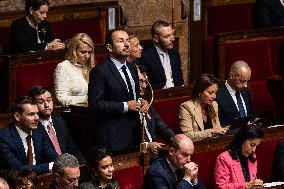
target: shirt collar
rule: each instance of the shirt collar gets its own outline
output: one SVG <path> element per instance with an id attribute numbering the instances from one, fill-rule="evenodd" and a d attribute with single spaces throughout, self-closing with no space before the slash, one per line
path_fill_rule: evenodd
<path id="1" fill-rule="evenodd" d="M 119 62 L 115 59 L 113 58 L 112 58 L 110 58 L 118 70 L 120 70 L 123 65 L 126 65 L 126 60 L 123 64 Z"/>
<path id="2" fill-rule="evenodd" d="M 235 96 L 236 90 L 234 89 L 229 85 L 227 80 L 226 79 L 225 85 L 228 90 L 230 94 L 234 94 Z"/>
<path id="3" fill-rule="evenodd" d="M 46 127 L 47 127 L 47 126 L 49 122 L 52 123 L 52 120 L 50 115 L 49 119 L 45 120 L 47 119 L 42 119 L 40 118 L 39 120 L 42 125 Z"/>
<path id="4" fill-rule="evenodd" d="M 16 125 L 16 129 L 19 134 L 19 135 L 21 139 L 21 140 L 25 140 L 26 138 L 29 134 L 28 134 L 23 131 L 17 126 Z M 32 135 L 32 130 L 30 134 Z"/>
<path id="5" fill-rule="evenodd" d="M 166 160 L 170 167 L 173 173 L 175 173 L 177 169 L 174 165 L 172 165 L 167 157 L 166 156 Z"/>
<path id="6" fill-rule="evenodd" d="M 169 53 L 167 53 L 160 49 L 162 48 L 158 47 L 155 43 L 154 45 L 156 49 L 158 54 L 161 55 L 167 55 Z"/>

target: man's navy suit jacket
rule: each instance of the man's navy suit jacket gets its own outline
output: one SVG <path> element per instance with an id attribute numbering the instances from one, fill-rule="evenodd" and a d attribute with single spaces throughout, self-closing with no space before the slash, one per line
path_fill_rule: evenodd
<path id="1" fill-rule="evenodd" d="M 47 133 L 43 133 L 38 129 L 34 129 L 32 132 L 32 137 L 36 162 L 36 165 L 30 166 L 28 165 L 28 161 L 20 135 L 18 133 L 14 124 L 10 124 L 9 126 L 5 128 L 0 130 L 0 160 L 1 168 L 5 170 L 8 169 L 15 168 L 21 170 L 30 170 L 34 171 L 39 174 L 49 172 L 49 163 L 54 161 L 57 156 L 57 154 L 52 145 L 48 137 Z"/>
<path id="2" fill-rule="evenodd" d="M 221 125 L 231 124 L 234 120 L 235 118 L 239 118 L 239 112 L 228 90 L 225 85 L 222 85 L 217 92 L 216 99 L 216 100 L 218 104 L 219 118 Z M 250 90 L 247 88 L 243 90 L 242 89 L 241 94 L 245 103 L 247 111 L 247 115 L 254 116 L 255 116 L 253 111 L 252 102 L 252 98 Z"/>
<path id="3" fill-rule="evenodd" d="M 166 82 L 166 78 L 163 66 L 158 54 L 158 53 L 154 44 L 151 44 L 151 45 L 145 48 L 142 53 L 141 64 L 145 66 L 149 79 L 150 82 L 154 90 L 155 89 L 161 89 L 165 86 Z M 172 71 L 172 74 L 174 86 L 179 86 L 184 85 L 183 74 L 182 75 L 181 64 L 181 60 L 179 52 L 175 49 L 169 49 L 168 52 L 170 58 L 170 62 Z"/>
<path id="4" fill-rule="evenodd" d="M 86 161 L 85 159 L 78 148 L 74 143 L 67 127 L 65 121 L 58 117 L 52 116 L 52 124 L 55 130 L 58 141 L 61 149 L 62 153 L 68 153 L 73 155 L 78 158 L 79 162 L 82 163 L 86 163 Z M 43 125 L 39 121 L 39 129 L 43 132 L 47 133 Z M 51 143 L 51 140 L 50 141 Z"/>
<path id="5" fill-rule="evenodd" d="M 193 186 L 187 181 L 183 179 L 179 182 L 177 180 L 170 166 L 167 161 L 165 156 L 163 157 L 158 159 L 153 162 L 152 163 L 147 171 L 145 176 L 144 179 L 143 188 L 146 189 L 195 189 L 193 188 L 200 189 L 204 189 L 204 186 L 200 181 L 197 185 Z"/>
<path id="6" fill-rule="evenodd" d="M 284 7 L 281 3 L 280 0 L 257 0 L 255 5 L 254 16 L 254 24 L 256 28 L 262 28 L 271 27 L 284 26 Z"/>
<path id="7" fill-rule="evenodd" d="M 176 134 L 170 129 L 171 128 L 164 123 L 164 122 L 159 116 L 153 107 L 151 106 L 148 111 L 149 116 L 150 114 L 150 119 L 146 114 L 147 128 L 154 142 L 155 141 L 156 141 L 158 136 L 162 138 L 165 142 L 169 143 L 171 142 L 171 138 Z"/>
<path id="8" fill-rule="evenodd" d="M 90 71 L 88 94 L 89 108 L 96 111 L 96 122 L 94 136 L 95 141 L 93 142 L 97 145 L 103 146 L 113 152 L 122 152 L 135 150 L 139 145 L 140 140 L 139 117 L 138 112 L 123 112 L 123 102 L 127 102 L 133 99 L 128 92 L 126 84 L 111 59 L 108 59 L 99 64 Z M 138 100 L 139 88 L 137 70 L 134 64 L 127 63 L 127 66 L 130 71 L 135 84 L 136 97 Z"/>

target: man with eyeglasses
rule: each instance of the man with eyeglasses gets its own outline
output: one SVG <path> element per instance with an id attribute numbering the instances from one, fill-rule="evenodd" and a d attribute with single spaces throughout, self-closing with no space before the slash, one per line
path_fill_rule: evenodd
<path id="1" fill-rule="evenodd" d="M 248 89 L 248 83 L 251 77 L 251 70 L 248 64 L 244 61 L 238 60 L 231 65 L 230 70 L 229 76 L 224 85 L 220 87 L 217 93 L 216 99 L 218 104 L 219 114 L 219 118 L 221 125 L 225 126 L 232 123 L 236 118 L 241 118 L 247 116 L 254 116 L 252 104 L 252 97 L 250 89 Z"/>
<path id="2" fill-rule="evenodd" d="M 49 189 L 74 189 L 79 188 L 80 171 L 78 159 L 74 156 L 70 154 L 66 153 L 64 153 L 57 157 L 55 161 L 52 169 L 53 177 L 53 181 Z"/>
<path id="3" fill-rule="evenodd" d="M 35 85 L 29 90 L 29 95 L 37 105 L 39 112 L 39 130 L 48 134 L 50 141 L 53 145 L 58 155 L 65 153 L 69 153 L 75 156 L 79 159 L 80 163 L 86 163 L 85 159 L 78 148 L 74 143 L 68 129 L 64 120 L 58 117 L 51 115 L 54 107 L 51 93 L 46 87 Z"/>
<path id="4" fill-rule="evenodd" d="M 165 89 L 177 86 L 180 86 L 184 85 L 183 75 L 181 68 L 181 60 L 179 52 L 173 48 L 174 38 L 174 31 L 170 25 L 170 24 L 166 22 L 161 20 L 157 20 L 157 21 L 153 23 L 151 30 L 152 38 L 153 43 L 144 49 L 142 53 L 141 64 L 143 64 L 145 67 L 149 77 L 149 80 L 154 90 L 155 89 Z"/>
<path id="5" fill-rule="evenodd" d="M 152 106 L 150 106 L 147 113 L 146 113 L 142 116 L 140 111 L 140 120 L 143 120 L 143 126 L 145 131 L 144 136 L 144 141 L 145 141 L 147 145 L 146 146 L 147 151 L 154 157 L 157 157 L 159 150 L 161 150 L 164 146 L 165 148 L 165 144 L 158 142 L 156 142 L 159 135 L 165 142 L 169 144 L 171 143 L 171 139 L 175 136 L 175 134 L 168 125 L 166 125 L 162 119 L 160 117 Z M 139 82 L 140 90 L 140 94 L 142 98 L 144 94 L 148 84 L 148 82 L 145 77 L 146 76 L 146 72 L 142 65 L 138 66 L 137 65 Z"/>

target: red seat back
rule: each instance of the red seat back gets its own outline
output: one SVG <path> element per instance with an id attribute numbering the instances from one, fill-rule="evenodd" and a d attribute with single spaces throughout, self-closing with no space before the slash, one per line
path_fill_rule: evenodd
<path id="1" fill-rule="evenodd" d="M 181 133 L 181 131 L 179 125 L 179 114 L 180 104 L 190 99 L 190 97 L 188 96 L 184 96 L 182 97 L 172 98 L 159 100 L 155 101 L 154 102 L 153 104 L 156 110 L 159 115 L 168 126 L 176 133 Z"/>
<path id="2" fill-rule="evenodd" d="M 114 172 L 114 176 L 118 182 L 120 187 L 120 189 L 140 189 L 142 188 L 143 180 L 143 175 L 142 168 L 139 166 L 134 166 L 128 168 L 117 170 Z"/>

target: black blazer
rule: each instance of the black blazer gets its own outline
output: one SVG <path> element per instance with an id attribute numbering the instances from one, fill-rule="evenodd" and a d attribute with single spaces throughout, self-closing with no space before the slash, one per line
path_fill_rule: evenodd
<path id="1" fill-rule="evenodd" d="M 159 116 L 153 107 L 151 106 L 148 111 L 148 113 L 150 116 L 151 117 L 146 116 L 147 126 L 147 128 L 154 142 L 155 141 L 157 140 L 157 136 L 160 136 L 165 142 L 170 143 L 171 141 L 171 139 L 175 134 L 168 125 L 166 125 L 162 119 Z"/>
<path id="2" fill-rule="evenodd" d="M 48 22 L 44 21 L 39 24 L 38 23 L 38 27 L 39 37 L 42 43 L 38 43 L 37 38 L 37 33 L 36 29 L 32 28 L 29 24 L 26 18 L 27 17 L 23 17 L 19 19 L 14 21 L 11 26 L 11 47 L 12 53 L 23 53 L 31 51 L 43 51 L 48 43 L 54 40 L 54 37 L 49 26 Z"/>
<path id="3" fill-rule="evenodd" d="M 166 159 L 166 157 L 163 157 L 158 159 L 153 162 L 152 163 L 146 173 L 144 179 L 143 188 L 146 189 L 195 189 L 193 188 L 200 189 L 205 189 L 204 185 L 200 182 L 197 185 L 193 186 L 190 183 L 183 179 L 179 182 L 175 179 L 175 176 Z"/>
<path id="4" fill-rule="evenodd" d="M 52 120 L 54 129 L 55 129 L 57 138 L 61 149 L 62 153 L 68 153 L 74 155 L 78 159 L 81 164 L 86 163 L 86 161 L 85 159 L 78 148 L 74 143 L 67 127 L 65 121 L 58 117 L 52 116 Z M 39 129 L 43 132 L 47 133 L 43 125 L 39 121 Z M 50 141 L 52 144 L 51 140 Z"/>
<path id="5" fill-rule="evenodd" d="M 281 3 L 280 0 L 257 0 L 256 3 L 254 11 L 254 24 L 256 28 L 262 28 L 271 27 L 284 26 L 284 7 Z"/>
<path id="6" fill-rule="evenodd" d="M 91 111 L 95 110 L 96 114 L 96 122 L 94 135 L 94 143 L 97 145 L 103 146 L 115 152 L 121 152 L 133 150 L 138 146 L 140 141 L 139 118 L 139 114 L 136 112 L 123 112 L 123 102 L 127 102 L 134 99 L 129 94 L 125 83 L 123 79 L 111 59 L 107 59 L 92 69 L 90 73 L 89 80 L 88 95 L 89 107 Z M 137 71 L 135 65 L 128 63 L 127 66 L 130 71 L 135 83 L 135 88 L 137 99 L 139 94 L 139 87 Z"/>
<path id="7" fill-rule="evenodd" d="M 155 46 L 153 45 L 155 44 L 151 44 L 151 45 L 143 49 L 141 60 L 141 64 L 145 66 L 149 79 L 150 82 L 154 90 L 155 89 L 161 89 L 165 86 L 166 82 L 166 78 L 162 64 Z M 168 52 L 170 58 L 170 62 L 172 71 L 172 75 L 174 84 L 174 86 L 179 86 L 184 85 L 183 74 L 182 75 L 181 64 L 181 60 L 179 52 L 175 49 L 169 49 Z"/>
<path id="8" fill-rule="evenodd" d="M 272 170 L 272 181 L 284 181 L 284 140 L 280 142 L 275 149 L 273 165 Z"/>
<path id="9" fill-rule="evenodd" d="M 31 167 L 28 164 L 27 155 L 26 155 L 22 141 L 16 129 L 16 127 L 13 123 L 5 128 L 0 130 L 0 160 L 1 169 L 8 169 L 15 168 L 24 171 L 30 170 L 34 171 L 38 174 L 41 174 L 49 172 L 49 163 L 54 161 L 57 156 L 57 154 L 50 141 L 47 134 L 42 132 L 38 129 L 34 129 L 32 132 L 32 137 L 36 162 L 36 164 Z"/>
<path id="10" fill-rule="evenodd" d="M 219 118 L 221 125 L 230 124 L 234 121 L 234 119 L 239 117 L 239 113 L 237 108 L 225 84 L 221 86 L 217 92 L 216 99 L 216 100 L 218 104 L 218 108 Z M 245 102 L 246 109 L 247 111 L 247 115 L 250 115 L 255 116 L 252 105 L 252 98 L 250 90 L 247 88 L 240 92 Z"/>

